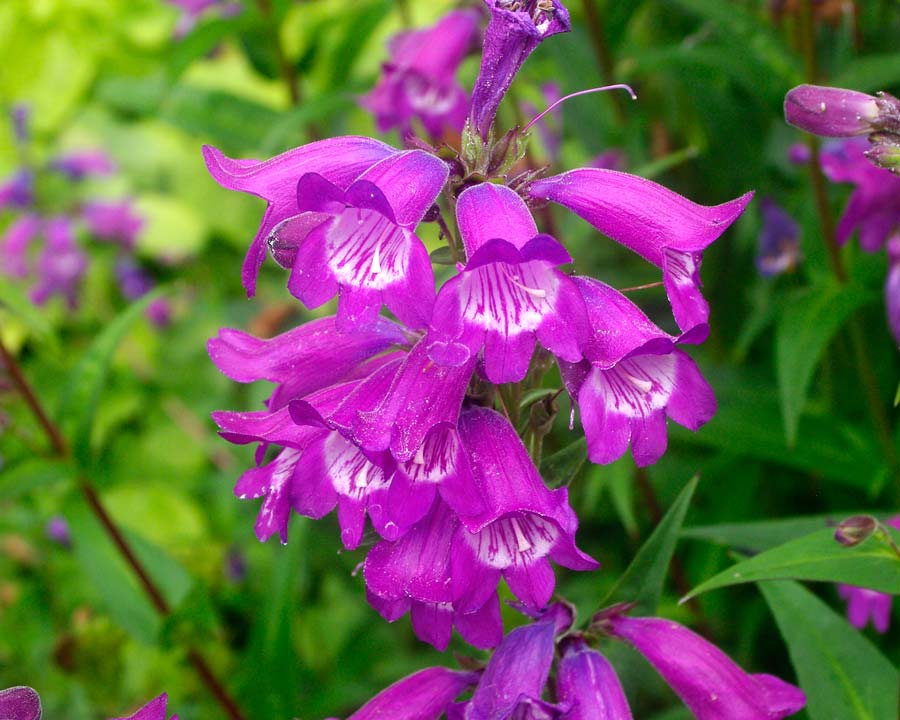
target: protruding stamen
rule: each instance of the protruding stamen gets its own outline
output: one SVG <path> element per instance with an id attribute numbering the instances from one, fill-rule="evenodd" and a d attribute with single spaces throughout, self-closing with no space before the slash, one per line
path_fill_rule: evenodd
<path id="1" fill-rule="evenodd" d="M 539 288 L 532 288 L 525 285 L 520 282 L 507 270 L 505 273 L 510 281 L 516 286 L 525 292 L 539 299 L 545 299 L 547 295 L 547 291 Z"/>
<path id="2" fill-rule="evenodd" d="M 589 94 L 616 89 L 622 89 L 627 90 L 633 100 L 637 100 L 637 96 L 630 86 L 626 84 L 614 84 L 612 85 L 587 89 L 566 95 L 553 103 L 533 119 L 524 127 L 522 133 L 526 132 L 542 118 L 548 113 L 569 99 L 579 96 Z"/>
<path id="3" fill-rule="evenodd" d="M 642 392 L 648 393 L 653 389 L 653 384 L 651 381 L 638 378 L 624 370 L 620 370 L 625 379 Z"/>
<path id="4" fill-rule="evenodd" d="M 375 246 L 371 269 L 372 274 L 379 274 L 382 270 L 381 260 L 380 255 L 380 243 L 376 243 Z"/>
<path id="5" fill-rule="evenodd" d="M 413 459 L 413 463 L 419 465 L 425 465 L 424 450 L 424 441 L 419 447 Z"/>
<path id="6" fill-rule="evenodd" d="M 516 518 L 510 518 L 510 525 L 514 534 L 519 552 L 526 552 L 532 549 L 532 544 L 528 541 L 519 524 L 519 520 Z"/>

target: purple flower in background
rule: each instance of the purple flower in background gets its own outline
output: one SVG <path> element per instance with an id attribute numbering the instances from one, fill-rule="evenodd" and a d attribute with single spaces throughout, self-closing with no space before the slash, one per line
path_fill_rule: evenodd
<path id="1" fill-rule="evenodd" d="M 297 214 L 273 229 L 269 244 L 275 258 L 283 266 L 292 268 L 288 284 L 289 291 L 310 308 L 318 307 L 338 294 L 337 326 L 340 331 L 347 332 L 375 323 L 383 303 L 404 323 L 411 328 L 422 328 L 428 325 L 434 300 L 434 278 L 428 251 L 413 231 L 437 198 L 448 177 L 448 166 L 436 157 L 419 150 L 395 154 L 363 172 L 345 191 L 315 172 L 303 175 L 297 185 Z"/>
<path id="2" fill-rule="evenodd" d="M 71 533 L 68 523 L 62 515 L 55 515 L 46 523 L 45 532 L 48 538 L 59 545 L 67 549 L 71 547 Z"/>
<path id="3" fill-rule="evenodd" d="M 790 163 L 797 165 L 802 165 L 808 163 L 811 157 L 811 152 L 808 144 L 797 142 L 791 144 L 788 149 L 787 156 Z"/>
<path id="4" fill-rule="evenodd" d="M 764 197 L 761 203 L 762 220 L 763 224 L 758 240 L 758 251 L 756 259 L 757 268 L 762 275 L 768 277 L 779 275 L 792 270 L 796 267 L 800 259 L 799 235 L 800 231 L 798 223 L 770 197 Z"/>
<path id="5" fill-rule="evenodd" d="M 236 546 L 229 548 L 226 555 L 225 562 L 225 574 L 228 580 L 233 583 L 241 583 L 246 579 L 247 573 L 247 562 L 245 554 L 237 547 Z"/>
<path id="6" fill-rule="evenodd" d="M 44 226 L 45 243 L 37 259 L 36 270 L 38 280 L 30 295 L 32 300 L 39 305 L 43 305 L 52 295 L 58 294 L 64 297 L 70 310 L 77 306 L 76 289 L 87 268 L 87 257 L 77 244 L 70 218 L 57 216 L 47 220 Z"/>
<path id="7" fill-rule="evenodd" d="M 700 343 L 708 336 L 709 306 L 701 294 L 699 273 L 703 250 L 719 237 L 742 213 L 752 197 L 752 192 L 718 206 L 701 206 L 674 192 L 641 177 L 609 170 L 583 168 L 536 181 L 529 187 L 529 194 L 536 200 L 551 200 L 568 208 L 586 220 L 603 233 L 632 250 L 662 270 L 664 283 L 676 321 L 683 332 L 682 341 Z"/>
<path id="8" fill-rule="evenodd" d="M 882 634 L 886 633 L 889 627 L 892 604 L 892 596 L 888 594 L 861 587 L 843 584 L 838 584 L 839 595 L 847 602 L 847 616 L 850 624 L 861 630 L 871 621 L 872 625 L 877 632 Z M 896 516 L 882 522 L 883 524 L 900 530 L 900 516 Z"/>
<path id="9" fill-rule="evenodd" d="M 115 720 L 166 720 L 166 710 L 168 695 L 165 693 L 152 700 L 134 713 L 126 718 L 112 719 Z M 168 720 L 178 720 L 178 716 L 174 715 Z"/>
<path id="10" fill-rule="evenodd" d="M 0 210 L 10 208 L 23 209 L 30 207 L 34 200 L 33 190 L 34 182 L 34 176 L 31 170 L 24 168 L 18 170 L 5 182 L 0 184 Z"/>
<path id="11" fill-rule="evenodd" d="M 599 154 L 589 163 L 589 167 L 617 171 L 622 171 L 626 164 L 626 159 L 623 151 L 616 149 L 609 149 Z"/>
<path id="12" fill-rule="evenodd" d="M 430 332 L 429 357 L 439 364 L 458 366 L 477 356 L 483 347 L 485 372 L 490 381 L 497 384 L 522 380 L 527 372 L 536 341 L 564 360 L 574 363 L 582 358 L 581 349 L 588 336 L 587 314 L 579 292 L 569 277 L 555 268 L 572 260 L 562 246 L 547 235 L 538 235 L 534 221 L 523 200 L 508 187 L 484 183 L 472 187 L 461 193 L 457 206 L 457 216 L 468 259 L 461 273 L 447 282 L 439 293 Z"/>
<path id="13" fill-rule="evenodd" d="M 628 642 L 650 662 L 699 720 L 779 720 L 800 711 L 806 704 L 805 695 L 800 689 L 773 676 L 765 674 L 752 675 L 745 672 L 717 647 L 678 623 L 659 618 L 634 618 L 618 615 L 604 621 L 609 633 Z"/>
<path id="14" fill-rule="evenodd" d="M 242 7 L 241 2 L 224 0 L 165 0 L 170 4 L 182 10 L 175 29 L 175 38 L 183 38 L 192 30 L 200 16 L 209 9 L 219 7 L 224 18 L 235 15 L 241 11 Z"/>
<path id="15" fill-rule="evenodd" d="M 7 720 L 41 720 L 42 710 L 40 698 L 37 692 L 29 687 L 19 686 L 0 690 L 0 718 Z"/>
<path id="16" fill-rule="evenodd" d="M 467 93 L 454 79 L 457 69 L 472 45 L 478 31 L 478 14 L 470 10 L 458 10 L 445 16 L 432 27 L 404 32 L 394 36 L 389 43 L 390 60 L 382 66 L 383 76 L 374 89 L 361 99 L 361 103 L 375 114 L 379 130 L 385 132 L 397 126 L 405 136 L 413 132 L 413 119 L 419 119 L 431 137 L 440 138 L 446 128 L 461 133 L 469 107 Z"/>
<path id="17" fill-rule="evenodd" d="M 559 0 L 484 0 L 492 14 L 485 33 L 481 68 L 473 90 L 470 120 L 474 131 L 486 140 L 502 100 L 519 70 L 527 58 L 543 40 L 557 33 L 570 31 L 568 11 Z"/>
<path id="18" fill-rule="evenodd" d="M 858 229 L 860 246 L 867 252 L 875 252 L 883 246 L 889 235 L 900 227 L 900 178 L 887 170 L 874 166 L 864 154 L 868 144 L 863 138 L 838 141 L 828 145 L 823 149 L 820 160 L 824 174 L 831 182 L 851 183 L 855 186 L 836 229 L 838 243 L 845 243 L 854 232 Z"/>
<path id="19" fill-rule="evenodd" d="M 889 327 L 896 342 L 900 347 L 900 234 L 895 234 L 887 241 L 888 271 L 885 284 L 885 303 Z"/>
<path id="20" fill-rule="evenodd" d="M 555 706 L 541 699 L 553 663 L 556 637 L 569 629 L 573 619 L 570 609 L 562 604 L 554 604 L 541 613 L 533 623 L 516 628 L 507 635 L 492 656 L 481 676 L 471 699 L 451 706 L 447 714 L 448 720 L 554 720 L 561 717 L 560 713 L 569 708 L 562 702 Z"/>
<path id="21" fill-rule="evenodd" d="M 203 153 L 209 172 L 220 185 L 228 189 L 249 193 L 265 199 L 268 204 L 259 229 L 248 251 L 242 270 L 243 283 L 249 297 L 255 294 L 256 278 L 266 255 L 267 243 L 273 230 L 281 223 L 297 215 L 297 185 L 300 178 L 307 173 L 317 173 L 344 191 L 368 168 L 399 151 L 379 141 L 363 137 L 348 136 L 322 140 L 296 148 L 263 162 L 228 158 L 215 148 L 204 145 Z"/>
<path id="22" fill-rule="evenodd" d="M 94 200 L 84 203 L 81 210 L 81 216 L 91 233 L 98 239 L 117 242 L 127 249 L 133 248 L 139 233 L 143 226 L 143 220 L 134 210 L 132 201 L 128 199 L 111 201 L 105 200 Z"/>
<path id="23" fill-rule="evenodd" d="M 457 696 L 477 682 L 478 677 L 476 673 L 455 671 L 440 667 L 431 667 L 417 672 L 398 681 L 381 692 L 346 720 L 434 720 L 440 716 Z"/>
<path id="24" fill-rule="evenodd" d="M 685 338 L 674 338 L 661 330 L 635 305 L 619 292 L 594 279 L 576 276 L 573 280 L 584 298 L 593 331 L 592 338 L 585 348 L 585 360 L 576 364 L 560 362 L 562 377 L 571 396 L 577 401 L 588 445 L 588 457 L 593 463 L 606 464 L 614 461 L 627 451 L 629 443 L 637 466 L 645 466 L 656 462 L 665 451 L 667 444 L 666 416 L 695 431 L 715 414 L 716 404 L 713 392 L 690 357 L 675 346 Z"/>
<path id="25" fill-rule="evenodd" d="M 562 655 L 557 669 L 556 688 L 558 702 L 569 707 L 559 720 L 634 720 L 616 671 L 604 656 L 589 647 L 581 635 L 573 635 L 564 639 L 561 644 Z"/>
<path id="26" fill-rule="evenodd" d="M 10 113 L 13 125 L 15 139 L 18 145 L 23 146 L 29 141 L 29 131 L 30 107 L 24 103 L 16 103 L 13 107 Z"/>
<path id="27" fill-rule="evenodd" d="M 63 154 L 52 160 L 49 164 L 50 169 L 55 170 L 65 175 L 70 179 L 76 181 L 89 177 L 109 175 L 115 172 L 117 167 L 113 160 L 102 150 L 90 150 L 76 151 Z"/>
<path id="28" fill-rule="evenodd" d="M 147 274 L 132 258 L 123 256 L 116 260 L 114 270 L 122 295 L 128 300 L 133 301 L 138 299 L 153 289 L 155 283 Z"/>
<path id="29" fill-rule="evenodd" d="M 29 249 L 32 242 L 41 232 L 42 222 L 38 216 L 30 214 L 22 214 L 8 226 L 0 240 L 0 272 L 10 277 L 22 279 L 27 277 L 29 270 Z"/>

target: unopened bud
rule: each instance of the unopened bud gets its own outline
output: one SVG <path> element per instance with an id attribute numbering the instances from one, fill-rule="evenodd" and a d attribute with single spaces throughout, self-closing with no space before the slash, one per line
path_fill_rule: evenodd
<path id="1" fill-rule="evenodd" d="M 874 122 L 879 118 L 879 106 L 876 98 L 867 94 L 845 89 L 803 84 L 794 88 L 787 93 L 784 104 L 785 119 L 790 124 L 814 134 L 829 137 L 847 137 L 866 134 L 872 131 Z"/>
<path id="2" fill-rule="evenodd" d="M 895 174 L 900 175 L 900 136 L 883 133 L 877 133 L 870 136 L 870 140 L 873 144 L 871 148 L 864 153 L 872 163 Z"/>
<path id="3" fill-rule="evenodd" d="M 861 543 L 871 537 L 878 527 L 878 522 L 874 517 L 865 515 L 851 517 L 839 523 L 835 531 L 835 540 L 847 547 L 853 547 Z"/>

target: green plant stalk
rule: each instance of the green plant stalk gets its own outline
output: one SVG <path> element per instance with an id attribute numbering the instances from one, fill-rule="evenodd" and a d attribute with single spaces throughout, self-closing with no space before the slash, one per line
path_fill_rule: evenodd
<path id="1" fill-rule="evenodd" d="M 101 499 L 89 479 L 81 475 L 76 482 L 87 503 L 119 553 L 135 574 L 142 588 L 159 614 L 164 617 L 171 615 L 171 609 L 159 587 L 136 555 L 122 532 L 104 506 Z M 71 456 L 69 445 L 59 428 L 50 418 L 17 362 L 0 339 L 0 357 L 14 384 L 49 439 L 55 455 L 62 460 Z M 213 672 L 203 655 L 193 648 L 187 648 L 187 654 L 190 662 L 206 687 L 231 720 L 244 720 L 244 716 L 234 700 Z"/>

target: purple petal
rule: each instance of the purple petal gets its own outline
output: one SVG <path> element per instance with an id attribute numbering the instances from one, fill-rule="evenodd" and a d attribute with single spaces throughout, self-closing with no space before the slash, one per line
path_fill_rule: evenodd
<path id="1" fill-rule="evenodd" d="M 122 718 L 118 720 L 165 720 L 166 716 L 167 694 L 163 694 L 152 700 L 134 713 L 126 718 Z M 172 716 L 171 720 L 178 720 L 177 716 Z"/>
<path id="2" fill-rule="evenodd" d="M 499 238 L 507 241 L 517 248 L 521 248 L 538 233 L 533 217 L 521 197 L 508 187 L 489 183 L 484 183 L 470 187 L 463 191 L 458 198 L 456 213 L 460 231 L 467 255 L 470 259 L 479 248 L 490 240 Z"/>
<path id="3" fill-rule="evenodd" d="M 777 720 L 796 713 L 805 706 L 805 695 L 800 689 L 771 676 L 747 674 L 716 646 L 679 624 L 658 618 L 631 618 L 619 616 L 608 621 L 612 634 L 629 642 L 648 660 L 696 716 L 700 720 L 717 720 L 721 718 L 763 718 Z"/>
<path id="4" fill-rule="evenodd" d="M 10 720 L 41 720 L 42 710 L 40 698 L 37 692 L 30 687 L 18 686 L 0 691 L 0 717 Z"/>
<path id="5" fill-rule="evenodd" d="M 829 137 L 843 137 L 867 134 L 872 130 L 871 123 L 877 119 L 879 114 L 876 98 L 867 94 L 845 89 L 804 84 L 793 88 L 785 95 L 784 106 L 785 121 L 789 124 L 814 134 Z"/>
<path id="6" fill-rule="evenodd" d="M 29 273 L 28 254 L 31 243 L 40 231 L 42 223 L 38 215 L 24 214 L 17 218 L 8 226 L 0 239 L 0 272 L 14 278 L 24 279 Z"/>
<path id="7" fill-rule="evenodd" d="M 265 257 L 266 239 L 273 228 L 287 218 L 296 214 L 296 189 L 298 180 L 306 173 L 315 172 L 341 187 L 345 188 L 368 167 L 398 151 L 372 138 L 348 136 L 323 140 L 296 148 L 266 161 L 237 160 L 226 157 L 216 148 L 204 145 L 203 153 L 209 172 L 220 185 L 229 189 L 245 192 L 264 198 L 268 204 L 262 223 L 251 245 L 244 263 L 243 276 L 244 285 L 250 296 L 255 293 L 256 276 Z"/>
<path id="8" fill-rule="evenodd" d="M 449 169 L 446 163 L 434 155 L 417 150 L 395 154 L 374 165 L 362 174 L 358 180 L 371 182 L 383 192 L 396 218 L 398 224 L 405 227 L 414 228 L 422 219 L 428 210 L 435 202 L 448 178 Z"/>
<path id="9" fill-rule="evenodd" d="M 422 670 L 398 681 L 377 695 L 347 719 L 350 720 L 437 720 L 448 704 L 454 700 L 461 692 L 475 683 L 478 676 L 473 673 L 454 671 L 445 668 L 435 667 Z"/>
<path id="10" fill-rule="evenodd" d="M 55 293 L 64 297 L 70 310 L 77 306 L 76 296 L 79 283 L 87 270 L 88 258 L 77 242 L 71 219 L 65 216 L 55 216 L 44 224 L 45 243 L 37 259 L 36 270 L 38 281 L 31 291 L 30 296 L 35 303 L 42 305 Z"/>
<path id="11" fill-rule="evenodd" d="M 573 636 L 564 640 L 562 656 L 558 666 L 556 682 L 557 695 L 560 703 L 572 705 L 570 709 L 562 716 L 561 720 L 634 720 L 616 671 L 605 657 L 588 646 L 581 636 Z"/>
<path id="12" fill-rule="evenodd" d="M 112 159 L 102 150 L 94 150 L 76 151 L 59 156 L 49 162 L 49 167 L 67 176 L 73 180 L 80 180 L 90 176 L 97 176 L 110 175 L 118 169 Z"/>
<path id="13" fill-rule="evenodd" d="M 479 609 L 471 613 L 455 612 L 454 621 L 459 633 L 469 644 L 481 649 L 493 648 L 501 643 L 503 636 L 503 626 L 498 595 L 494 593 Z"/>
<path id="14" fill-rule="evenodd" d="M 888 241 L 888 249 L 889 265 L 884 290 L 885 302 L 888 324 L 896 343 L 900 346 L 900 235 L 896 235 Z"/>

